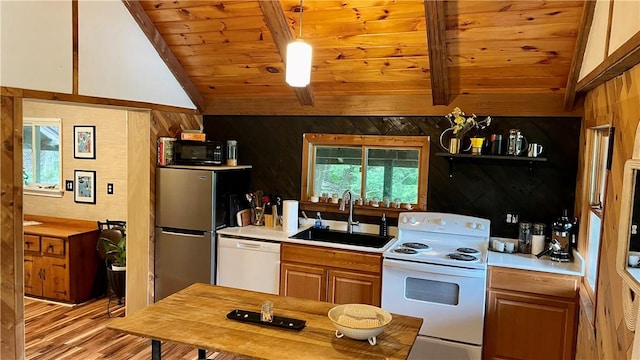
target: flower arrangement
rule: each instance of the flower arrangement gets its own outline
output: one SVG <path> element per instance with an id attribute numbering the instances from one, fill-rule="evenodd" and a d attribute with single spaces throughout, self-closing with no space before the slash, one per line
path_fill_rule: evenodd
<path id="1" fill-rule="evenodd" d="M 474 128 L 483 129 L 490 125 L 491 121 L 491 117 L 487 116 L 484 120 L 477 121 L 477 115 L 473 114 L 467 118 L 465 114 L 459 107 L 455 107 L 453 111 L 444 117 L 450 122 L 453 133 L 457 138 L 461 138 L 470 130 Z"/>

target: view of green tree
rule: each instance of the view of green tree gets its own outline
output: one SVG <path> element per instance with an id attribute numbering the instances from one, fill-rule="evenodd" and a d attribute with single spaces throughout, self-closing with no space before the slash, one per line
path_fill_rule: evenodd
<path id="1" fill-rule="evenodd" d="M 391 137 L 370 137 L 348 136 L 344 138 L 336 138 L 326 137 L 322 139 L 323 144 L 318 144 L 310 148 L 313 156 L 305 162 L 305 167 L 310 166 L 311 176 L 309 183 L 308 195 L 322 197 L 336 194 L 340 196 L 347 189 L 351 190 L 357 199 L 384 201 L 423 205 L 426 184 L 419 183 L 421 170 L 425 160 L 421 153 L 425 150 L 426 142 L 422 139 L 410 139 L 417 142 L 399 142 Z"/>

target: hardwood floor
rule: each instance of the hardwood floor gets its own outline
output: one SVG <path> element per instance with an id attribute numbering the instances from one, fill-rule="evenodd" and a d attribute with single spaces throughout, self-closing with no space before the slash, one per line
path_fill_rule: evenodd
<path id="1" fill-rule="evenodd" d="M 107 298 L 97 299 L 81 305 L 69 306 L 25 298 L 25 330 L 26 360 L 73 359 L 91 360 L 96 359 L 128 360 L 145 359 L 151 359 L 151 351 L 150 340 L 134 336 L 120 334 L 105 328 L 109 319 L 107 315 Z M 180 345 L 162 343 L 162 359 L 191 360 L 197 360 L 197 349 Z M 208 351 L 206 358 L 220 360 L 239 360 L 244 359 L 228 354 L 213 353 Z M 111 317 L 124 316 L 124 306 L 119 306 L 112 301 L 111 306 Z"/>

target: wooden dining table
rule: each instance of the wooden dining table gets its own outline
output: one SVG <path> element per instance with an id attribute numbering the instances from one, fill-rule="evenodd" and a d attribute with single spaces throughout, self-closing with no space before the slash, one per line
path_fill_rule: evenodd
<path id="1" fill-rule="evenodd" d="M 336 304 L 256 292 L 206 284 L 196 283 L 126 317 L 113 319 L 108 323 L 107 328 L 124 333 L 151 339 L 152 359 L 161 360 L 161 341 L 197 347 L 199 358 L 205 359 L 206 350 L 224 352 L 251 358 L 280 360 L 287 359 L 406 359 L 415 340 L 423 320 L 415 317 L 392 314 L 392 320 L 377 338 L 377 345 L 372 345 L 366 340 L 354 340 L 346 337 L 336 338 L 336 329 L 326 313 Z M 228 319 L 226 315 L 234 310 L 245 310 L 260 313 L 262 303 L 268 301 L 273 303 L 273 316 L 307 321 L 300 331 Z"/>

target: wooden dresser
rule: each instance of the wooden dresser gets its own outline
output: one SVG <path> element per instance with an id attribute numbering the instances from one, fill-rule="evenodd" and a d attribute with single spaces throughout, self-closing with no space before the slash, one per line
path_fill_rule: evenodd
<path id="1" fill-rule="evenodd" d="M 96 249 L 99 232 L 96 222 L 81 220 L 25 215 L 25 221 L 36 221 L 42 224 L 24 226 L 24 277 L 25 295 L 35 296 L 52 300 L 73 303 L 81 303 L 91 298 L 99 262 Z"/>

